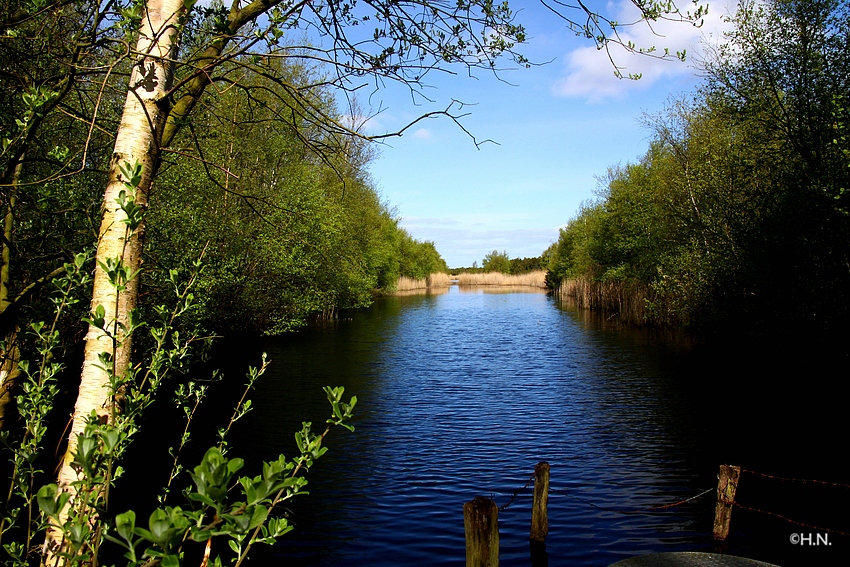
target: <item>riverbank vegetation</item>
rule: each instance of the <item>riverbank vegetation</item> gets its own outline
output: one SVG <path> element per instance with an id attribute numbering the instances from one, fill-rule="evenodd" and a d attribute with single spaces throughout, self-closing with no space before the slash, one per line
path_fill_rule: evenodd
<path id="1" fill-rule="evenodd" d="M 473 273 L 461 273 L 454 277 L 457 281 L 458 285 L 465 286 L 478 286 L 482 285 L 499 286 L 525 286 L 542 288 L 546 288 L 546 271 L 540 270 L 519 274 L 507 274 L 499 272 Z"/>
<path id="2" fill-rule="evenodd" d="M 457 281 L 458 285 L 467 286 L 483 285 L 488 286 L 526 286 L 542 288 L 546 287 L 546 277 L 545 262 L 543 257 L 529 258 L 511 258 L 506 251 L 494 250 L 486 254 L 482 262 L 482 267 L 478 267 L 477 262 L 468 268 L 458 268 L 451 271 L 451 278 Z"/>
<path id="3" fill-rule="evenodd" d="M 399 277 L 394 288 L 396 293 L 420 290 L 438 289 L 447 288 L 450 284 L 449 274 L 442 272 L 430 274 L 427 278 L 412 278 L 404 276 Z"/>
<path id="4" fill-rule="evenodd" d="M 175 160 L 164 167 L 151 198 L 147 249 L 151 268 L 189 267 L 205 248 L 202 303 L 196 317 L 197 326 L 216 333 L 243 332 L 274 334 L 300 327 L 311 317 L 327 317 L 341 309 L 367 306 L 375 294 L 394 290 L 400 277 L 423 278 L 447 268 L 432 242 L 415 241 L 402 227 L 375 190 L 366 169 L 374 155 L 373 147 L 358 137 L 342 140 L 311 128 L 308 119 L 293 110 L 281 117 L 279 104 L 262 98 L 276 87 L 259 75 L 249 78 L 258 89 L 257 106 L 245 106 L 233 91 L 209 97 L 208 112 L 195 120 L 195 128 L 178 137 L 175 143 L 192 148 L 220 167 L 212 169 L 197 160 Z M 343 120 L 329 93 L 313 87 L 311 104 L 338 122 Z M 290 83 L 302 89 L 320 82 L 320 78 L 304 68 L 287 69 Z M 292 107 L 299 106 L 284 93 L 278 93 Z"/>
<path id="5" fill-rule="evenodd" d="M 696 95 L 670 104 L 666 112 L 645 119 L 653 134 L 649 149 L 638 162 L 611 168 L 602 183 L 598 200 L 586 204 L 561 232 L 559 239 L 549 251 L 549 283 L 589 308 L 610 311 L 631 322 L 681 326 L 707 332 L 785 333 L 823 335 L 843 327 L 850 312 L 850 86 L 850 8 L 841 1 L 776 1 L 743 3 L 734 17 L 735 28 L 705 63 L 706 80 Z"/>
<path id="6" fill-rule="evenodd" d="M 546 270 L 548 262 L 544 256 L 523 258 L 511 258 L 506 251 L 493 250 L 485 256 L 480 267 L 476 260 L 471 267 L 464 267 L 452 269 L 451 272 L 454 275 L 465 273 L 471 274 L 495 272 L 518 275 L 534 271 Z"/>
<path id="7" fill-rule="evenodd" d="M 311 317 L 320 317 L 340 309 L 367 305 L 376 293 L 393 290 L 399 277 L 421 278 L 447 269 L 433 243 L 417 241 L 401 228 L 389 205 L 381 200 L 366 171 L 375 154 L 371 145 L 358 137 L 343 138 L 312 126 L 299 102 L 261 74 L 242 70 L 242 82 L 251 89 L 254 104 L 245 105 L 236 89 L 209 95 L 204 112 L 174 138 L 174 149 L 165 153 L 155 187 L 150 191 L 145 234 L 145 269 L 141 274 L 142 309 L 169 301 L 170 290 L 163 280 L 172 269 L 187 272 L 201 255 L 205 266 L 197 305 L 185 322 L 199 332 L 218 334 L 233 332 L 278 333 L 301 326 Z M 100 129 L 89 132 L 86 124 L 67 115 L 89 115 L 93 109 L 68 100 L 66 110 L 43 115 L 37 144 L 10 175 L 15 188 L 4 192 L 6 211 L 3 274 L 2 320 L 4 333 L 25 318 L 45 316 L 41 305 L 30 301 L 78 252 L 92 245 L 98 220 L 100 186 L 106 183 L 111 138 Z M 322 114 L 338 121 L 344 120 L 316 71 L 279 62 L 277 72 Z M 66 156 L 86 151 L 90 153 L 84 172 L 39 184 L 34 181 L 49 178 L 56 165 L 56 147 Z M 118 96 L 101 103 L 100 118 L 107 123 L 117 121 Z M 5 90 L 9 122 L 17 109 L 14 88 Z"/>

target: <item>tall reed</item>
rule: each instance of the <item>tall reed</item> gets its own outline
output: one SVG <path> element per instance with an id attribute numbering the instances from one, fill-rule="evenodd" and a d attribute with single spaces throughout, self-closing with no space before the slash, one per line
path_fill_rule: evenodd
<path id="1" fill-rule="evenodd" d="M 396 283 L 395 291 L 400 292 L 418 290 L 448 287 L 449 283 L 449 276 L 444 273 L 432 273 L 427 278 L 417 279 L 404 276 L 399 277 Z"/>
<path id="2" fill-rule="evenodd" d="M 660 323 L 659 313 L 650 306 L 655 305 L 655 294 L 648 286 L 631 282 L 604 282 L 592 280 L 588 278 L 563 279 L 558 289 L 559 295 L 573 299 L 579 308 L 609 313 L 623 323 L 640 325 Z"/>
<path id="3" fill-rule="evenodd" d="M 464 286 L 469 285 L 521 286 L 541 288 L 545 288 L 545 271 L 540 270 L 516 275 L 504 274 L 499 272 L 477 273 L 462 273 L 456 276 L 458 285 Z"/>

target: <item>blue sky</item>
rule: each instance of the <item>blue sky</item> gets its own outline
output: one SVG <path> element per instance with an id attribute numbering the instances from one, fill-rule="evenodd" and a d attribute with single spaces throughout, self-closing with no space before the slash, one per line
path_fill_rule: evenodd
<path id="1" fill-rule="evenodd" d="M 670 99 L 693 91 L 700 79 L 696 63 L 701 57 L 698 47 L 701 38 L 715 39 L 724 25 L 720 18 L 729 11 L 725 4 L 711 4 L 708 18 L 700 30 L 686 24 L 657 24 L 655 37 L 644 23 L 630 28 L 625 33 L 639 46 L 671 47 L 671 52 L 687 47 L 688 62 L 662 61 L 613 49 L 612 53 L 625 72 L 644 74 L 640 81 L 618 80 L 604 51 L 598 51 L 590 41 L 575 37 L 561 22 L 535 0 L 518 0 L 510 3 L 530 37 L 520 51 L 534 62 L 552 62 L 529 69 L 502 70 L 501 81 L 485 71 L 476 71 L 471 79 L 463 68 L 451 69 L 458 74 L 432 75 L 427 95 L 435 102 L 412 102 L 409 90 L 393 85 L 359 101 L 375 115 L 367 122 L 366 131 L 372 135 L 397 130 L 422 113 L 444 109 L 453 99 L 465 102 L 463 126 L 479 140 L 495 140 L 479 147 L 451 120 L 440 118 L 421 121 L 402 137 L 388 140 L 369 169 L 381 196 L 394 206 L 403 226 L 417 239 L 432 241 L 451 267 L 470 266 L 492 250 L 506 251 L 512 257 L 537 256 L 558 238 L 558 229 L 574 216 L 583 201 L 593 198 L 597 176 L 603 176 L 609 166 L 636 160 L 645 152 L 651 133 L 639 120 L 644 113 L 659 113 Z M 588 3 L 619 22 L 629 21 L 630 1 Z"/>

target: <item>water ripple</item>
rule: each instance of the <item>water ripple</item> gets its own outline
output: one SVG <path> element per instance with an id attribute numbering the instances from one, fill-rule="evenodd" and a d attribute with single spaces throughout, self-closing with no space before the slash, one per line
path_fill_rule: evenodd
<path id="1" fill-rule="evenodd" d="M 291 504 L 292 517 L 299 527 L 270 552 L 290 565 L 421 566 L 464 565 L 463 503 L 481 494 L 505 505 L 518 490 L 515 502 L 500 514 L 501 565 L 530 565 L 529 545 L 530 489 L 522 490 L 538 461 L 545 460 L 551 464 L 550 533 L 545 548 L 552 565 L 607 565 L 625 557 L 645 552 L 708 549 L 712 500 L 663 513 L 623 514 L 686 498 L 712 485 L 719 457 L 709 449 L 704 426 L 688 410 L 692 403 L 670 387 L 670 375 L 659 368 L 657 350 L 643 357 L 641 349 L 600 334 L 559 308 L 552 298 L 540 293 L 496 295 L 453 291 L 439 296 L 392 298 L 333 330 L 316 331 L 270 345 L 276 375 L 258 390 L 251 434 L 255 458 L 292 450 L 288 435 L 306 414 L 319 423 L 325 411 L 318 386 L 339 383 L 360 398 L 354 432 L 330 438 L 331 451 L 309 473 L 311 496 Z"/>

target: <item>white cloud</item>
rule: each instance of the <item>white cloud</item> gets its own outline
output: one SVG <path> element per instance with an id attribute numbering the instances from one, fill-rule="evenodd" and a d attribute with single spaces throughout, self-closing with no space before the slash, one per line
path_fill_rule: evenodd
<path id="1" fill-rule="evenodd" d="M 619 46 L 611 45 L 611 56 L 624 74 L 642 74 L 640 81 L 621 80 L 614 76 L 614 70 L 606 50 L 598 50 L 593 46 L 581 47 L 565 55 L 564 60 L 566 74 L 555 82 L 551 90 L 556 96 L 585 98 L 591 102 L 619 98 L 636 89 L 643 90 L 662 80 L 693 74 L 693 62 L 701 58 L 700 41 L 720 37 L 724 29 L 729 29 L 730 25 L 725 22 L 725 16 L 734 11 L 735 1 L 726 0 L 718 5 L 713 5 L 700 28 L 681 22 L 661 21 L 650 24 L 643 22 L 621 28 L 620 37 L 625 44 L 630 41 L 638 48 L 656 47 L 656 54 L 663 54 L 666 48 L 673 57 L 673 61 L 663 60 L 653 57 L 629 52 Z M 621 0 L 614 9 L 617 22 L 629 22 L 637 20 L 637 8 L 628 0 Z M 686 50 L 689 63 L 683 63 L 675 60 L 676 51 Z M 679 3 L 686 6 L 688 2 Z"/>
<path id="2" fill-rule="evenodd" d="M 420 128 L 415 130 L 413 134 L 415 138 L 426 140 L 431 139 L 433 133 L 428 129 L 424 128 Z"/>

